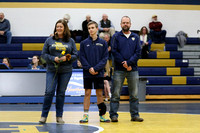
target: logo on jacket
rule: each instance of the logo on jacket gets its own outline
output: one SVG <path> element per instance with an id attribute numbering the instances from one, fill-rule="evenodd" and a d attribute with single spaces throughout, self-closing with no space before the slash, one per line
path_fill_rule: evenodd
<path id="1" fill-rule="evenodd" d="M 96 46 L 102 46 L 104 45 L 100 43 L 96 43 Z"/>
<path id="2" fill-rule="evenodd" d="M 132 37 L 133 42 L 135 39 L 135 37 Z"/>
<path id="3" fill-rule="evenodd" d="M 85 46 L 89 47 L 91 45 L 88 44 Z"/>
<path id="4" fill-rule="evenodd" d="M 56 47 L 56 50 L 60 50 L 65 51 L 66 49 L 67 47 L 68 49 L 68 45 L 64 45 L 60 42 L 55 42 L 55 44 L 52 44 L 52 47 Z"/>

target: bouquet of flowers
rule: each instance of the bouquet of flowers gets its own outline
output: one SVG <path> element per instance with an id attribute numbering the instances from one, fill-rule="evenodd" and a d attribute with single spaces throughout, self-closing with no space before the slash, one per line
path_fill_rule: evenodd
<path id="1" fill-rule="evenodd" d="M 67 54 L 65 55 L 65 51 L 62 51 L 59 57 L 60 58 L 64 56 L 66 57 L 66 60 L 69 61 L 70 61 L 71 57 L 71 54 Z M 63 62 L 63 60 L 59 60 L 59 63 L 53 62 L 56 69 L 57 70 L 61 62 Z"/>

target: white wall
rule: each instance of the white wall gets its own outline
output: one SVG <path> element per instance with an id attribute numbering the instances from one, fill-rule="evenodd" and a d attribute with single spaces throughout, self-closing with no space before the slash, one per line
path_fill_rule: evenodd
<path id="1" fill-rule="evenodd" d="M 196 30 L 200 29 L 200 10 L 197 11 L 193 10 L 154 10 L 132 9 L 80 9 L 67 8 L 69 9 L 61 8 L 1 8 L 0 11 L 5 13 L 7 19 L 9 19 L 11 24 L 11 30 L 14 36 L 47 36 L 54 31 L 54 25 L 58 19 L 62 18 L 64 14 L 68 13 L 71 17 L 71 21 L 74 30 L 81 29 L 81 24 L 87 14 L 91 14 L 92 20 L 99 22 L 103 13 L 108 14 L 109 18 L 113 23 L 115 27 L 119 32 L 120 28 L 120 21 L 122 16 L 126 15 L 131 17 L 132 21 L 132 25 L 131 30 L 139 30 L 143 25 L 148 27 L 148 23 L 151 21 L 151 17 L 154 13 L 158 15 L 158 19 L 163 23 L 163 29 L 167 29 L 167 37 L 174 37 L 177 32 L 181 30 L 188 33 L 189 37 L 199 37 Z"/>

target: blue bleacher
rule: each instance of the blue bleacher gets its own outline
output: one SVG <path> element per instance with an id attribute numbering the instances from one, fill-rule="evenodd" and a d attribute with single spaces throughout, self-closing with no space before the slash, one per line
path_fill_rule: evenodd
<path id="1" fill-rule="evenodd" d="M 35 54 L 36 55 L 40 56 L 41 55 L 41 51 L 1 51 L 0 54 L 0 58 L 9 57 L 7 58 L 14 59 L 26 59 L 30 57 L 32 58 Z"/>
<path id="2" fill-rule="evenodd" d="M 173 85 L 175 86 L 147 86 L 146 89 L 146 94 L 149 95 L 191 95 L 196 94 L 194 95 L 200 94 L 200 87 L 198 86 L 180 85 L 182 86 L 178 85 Z"/>

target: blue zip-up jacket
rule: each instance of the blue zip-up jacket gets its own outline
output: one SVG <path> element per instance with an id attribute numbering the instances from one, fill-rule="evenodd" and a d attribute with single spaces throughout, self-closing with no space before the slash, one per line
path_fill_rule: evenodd
<path id="1" fill-rule="evenodd" d="M 123 61 L 127 61 L 128 66 L 130 66 L 132 67 L 132 71 L 136 71 L 137 69 L 137 62 L 141 55 L 141 50 L 140 39 L 138 35 L 134 33 L 131 32 L 131 33 L 128 39 L 125 35 L 124 35 L 122 31 L 119 32 L 114 34 L 111 41 L 112 49 L 112 53 L 114 57 L 115 69 L 116 70 L 128 71 L 124 68 L 122 63 Z"/>
<path id="2" fill-rule="evenodd" d="M 88 37 L 88 38 L 81 42 L 80 47 L 80 60 L 83 68 L 83 72 L 84 78 L 100 77 L 104 77 L 104 71 L 105 65 L 107 61 L 108 57 L 108 53 L 107 44 L 104 40 L 98 37 L 94 42 L 91 37 Z M 92 66 L 93 67 L 96 73 L 97 71 L 98 73 L 97 75 L 93 75 L 89 73 L 89 70 Z"/>

